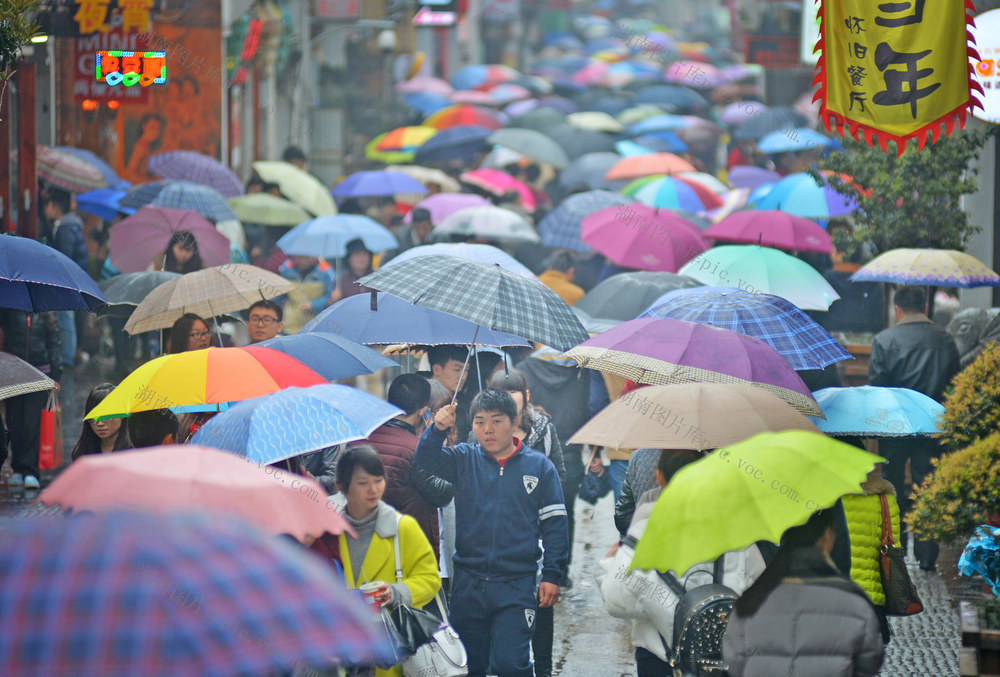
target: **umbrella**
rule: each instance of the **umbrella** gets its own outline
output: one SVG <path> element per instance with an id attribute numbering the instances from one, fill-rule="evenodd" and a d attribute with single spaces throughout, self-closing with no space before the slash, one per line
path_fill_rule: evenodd
<path id="1" fill-rule="evenodd" d="M 359 284 L 392 294 L 412 303 L 449 313 L 488 328 L 502 331 L 563 350 L 586 339 L 587 333 L 562 299 L 539 282 L 505 270 L 498 266 L 479 263 L 448 256 L 431 256 L 412 260 L 371 273 L 360 280 Z"/>
<path id="2" fill-rule="evenodd" d="M 550 95 L 544 96 L 538 99 L 539 106 L 553 109 L 565 115 L 581 111 L 580 107 L 575 103 L 569 99 L 559 96 Z"/>
<path id="3" fill-rule="evenodd" d="M 97 314 L 128 318 L 138 305 L 157 287 L 164 283 L 182 276 L 177 273 L 162 271 L 144 271 L 114 276 L 101 282 L 99 286 L 106 299 L 108 304 L 98 309 Z"/>
<path id="4" fill-rule="evenodd" d="M 517 152 L 502 146 L 497 145 L 492 147 L 490 151 L 482 160 L 479 164 L 479 168 L 487 168 L 504 170 L 507 166 L 514 165 L 523 166 L 531 162 L 529 158 Z"/>
<path id="5" fill-rule="evenodd" d="M 111 264 L 124 273 L 145 271 L 157 256 L 163 255 L 175 233 L 189 233 L 196 243 L 199 255 L 206 266 L 222 265 L 230 261 L 230 244 L 227 238 L 218 231 L 212 223 L 193 211 L 147 206 L 138 209 L 136 213 L 116 223 L 110 230 L 109 248 Z"/>
<path id="6" fill-rule="evenodd" d="M 246 309 L 254 302 L 278 297 L 295 288 L 293 283 L 265 270 L 251 265 L 230 263 L 226 265 L 199 270 L 162 284 L 151 292 L 137 307 L 126 324 L 125 329 L 132 334 L 171 327 L 175 321 L 185 313 L 191 312 L 204 317 L 213 317 L 226 313 Z"/>
<path id="7" fill-rule="evenodd" d="M 721 71 L 716 67 L 706 63 L 691 61 L 676 61 L 667 68 L 664 74 L 664 78 L 667 82 L 675 84 L 682 84 L 693 87 L 710 89 L 722 83 L 723 79 Z"/>
<path id="8" fill-rule="evenodd" d="M 379 151 L 390 152 L 413 152 L 438 132 L 435 128 L 419 126 L 404 126 L 381 135 L 376 147 Z"/>
<path id="9" fill-rule="evenodd" d="M 724 195 L 733 189 L 714 176 L 705 172 L 696 172 L 683 172 L 675 174 L 675 178 L 679 178 L 689 183 L 693 183 L 700 184 L 714 193 L 720 196 Z"/>
<path id="10" fill-rule="evenodd" d="M 800 128 L 806 125 L 808 119 L 786 106 L 779 106 L 763 110 L 759 114 L 754 112 L 751 118 L 738 126 L 733 133 L 734 140 L 739 141 L 760 139 L 772 132 Z"/>
<path id="11" fill-rule="evenodd" d="M 49 390 L 57 386 L 56 382 L 27 362 L 7 352 L 0 351 L 0 400 L 3 400 L 25 394 Z"/>
<path id="12" fill-rule="evenodd" d="M 677 110 L 695 112 L 701 110 L 707 110 L 709 106 L 708 101 L 699 93 L 687 87 L 676 85 L 664 84 L 666 85 L 653 85 L 640 90 L 635 95 L 632 100 L 633 104 L 666 104 L 672 106 Z"/>
<path id="13" fill-rule="evenodd" d="M 748 205 L 751 189 L 747 188 L 741 188 L 739 189 L 731 189 L 719 195 L 723 202 L 721 207 L 703 213 L 704 217 L 708 217 L 712 220 L 704 226 L 703 233 L 714 222 L 719 222 L 735 212 L 742 209 Z"/>
<path id="14" fill-rule="evenodd" d="M 37 148 L 36 162 L 39 176 L 59 187 L 72 192 L 83 192 L 95 189 L 109 187 L 109 183 L 102 173 L 101 169 L 82 157 L 59 147 L 40 145 Z"/>
<path id="15" fill-rule="evenodd" d="M 571 189 L 582 187 L 592 190 L 604 187 L 609 183 L 604 179 L 605 172 L 622 158 L 618 154 L 611 152 L 591 152 L 574 158 L 567 167 L 560 172 L 558 180 L 559 185 Z"/>
<path id="16" fill-rule="evenodd" d="M 333 381 L 363 374 L 371 374 L 381 369 L 399 366 L 396 362 L 361 344 L 334 334 L 317 331 L 286 336 L 280 336 L 261 342 L 255 345 L 279 351 L 291 356 L 329 381 Z"/>
<path id="17" fill-rule="evenodd" d="M 283 196 L 316 216 L 335 215 L 338 209 L 325 185 L 307 172 L 287 162 L 271 161 L 260 161 L 252 163 L 253 168 L 263 181 L 277 184 Z"/>
<path id="18" fill-rule="evenodd" d="M 593 250 L 581 240 L 581 221 L 586 217 L 605 208 L 629 204 L 632 200 L 619 194 L 602 190 L 593 190 L 572 195 L 562 202 L 539 222 L 538 229 L 542 244 L 550 247 L 563 248 L 585 253 Z"/>
<path id="19" fill-rule="evenodd" d="M 516 70 L 504 65 L 490 64 L 486 65 L 475 64 L 462 67 L 451 77 L 451 84 L 457 89 L 470 89 L 503 83 L 517 78 L 521 74 Z"/>
<path id="20" fill-rule="evenodd" d="M 729 182 L 737 188 L 749 188 L 754 189 L 762 185 L 772 183 L 776 183 L 781 180 L 782 176 L 775 172 L 754 166 L 744 165 L 739 165 L 734 167 L 729 171 L 728 178 Z"/>
<path id="21" fill-rule="evenodd" d="M 214 677 L 286 673 L 303 664 L 329 667 L 333 657 L 357 664 L 392 655 L 378 635 L 372 616 L 323 561 L 235 519 L 192 515 L 157 516 L 133 512 L 114 512 L 100 515 L 86 514 L 69 519 L 59 516 L 13 519 L 0 532 L 2 545 L 0 623 L 5 645 L 0 658 L 0 672 L 7 677 L 174 677 L 181 674 Z"/>
<path id="22" fill-rule="evenodd" d="M 354 172 L 342 181 L 330 191 L 334 196 L 342 198 L 357 197 L 388 196 L 399 193 L 427 194 L 429 190 L 418 181 L 405 173 L 388 170 Z"/>
<path id="23" fill-rule="evenodd" d="M 535 230 L 521 215 L 514 211 L 494 206 L 480 206 L 465 208 L 455 211 L 434 227 L 432 237 L 436 239 L 444 239 L 453 235 L 470 237 L 490 240 L 530 242 L 539 242 L 539 237 Z"/>
<path id="24" fill-rule="evenodd" d="M 324 384 L 306 388 L 292 387 L 269 395 L 242 402 L 215 416 L 199 429 L 191 440 L 193 444 L 199 444 L 229 451 L 259 465 L 279 462 L 298 455 L 352 441 L 365 439 L 379 426 L 404 412 L 399 408 L 356 388 L 339 384 Z"/>
<path id="25" fill-rule="evenodd" d="M 623 158 L 604 175 L 606 180 L 629 180 L 654 175 L 665 175 L 696 171 L 693 165 L 686 160 L 670 153 L 652 153 Z"/>
<path id="26" fill-rule="evenodd" d="M 679 272 L 690 276 L 708 285 L 730 287 L 735 283 L 737 287 L 751 293 L 762 293 L 773 294 L 784 298 L 803 310 L 827 310 L 832 303 L 840 298 L 838 294 L 820 274 L 806 262 L 778 250 L 767 247 L 739 245 L 715 246 L 686 264 Z"/>
<path id="27" fill-rule="evenodd" d="M 798 173 L 785 176 L 757 202 L 757 209 L 766 210 L 776 209 L 806 218 L 826 220 L 832 217 L 846 215 L 857 209 L 857 203 L 853 199 L 837 193 L 829 186 L 820 184 L 811 175 L 804 173 Z"/>
<path id="28" fill-rule="evenodd" d="M 613 152 L 615 148 L 615 137 L 605 133 L 581 129 L 567 123 L 545 127 L 541 132 L 560 146 L 570 160 L 575 159 L 583 155 L 600 152 Z"/>
<path id="29" fill-rule="evenodd" d="M 479 125 L 458 125 L 443 129 L 424 143 L 415 153 L 415 161 L 421 164 L 446 162 L 453 159 L 459 159 L 470 163 L 472 158 L 487 147 L 486 139 L 492 132 L 492 128 Z"/>
<path id="30" fill-rule="evenodd" d="M 222 451 L 193 445 L 172 445 L 146 449 L 83 457 L 55 479 L 37 498 L 44 505 L 57 505 L 75 512 L 104 512 L 117 509 L 139 510 L 163 514 L 196 510 L 214 515 L 230 515 L 237 517 L 274 536 L 288 534 L 300 542 L 326 534 L 339 534 L 350 529 L 342 516 L 326 506 L 327 493 L 315 479 L 277 470 L 261 473 L 261 468 Z"/>
<path id="31" fill-rule="evenodd" d="M 537 206 L 536 200 L 530 188 L 525 184 L 506 173 L 496 169 L 484 168 L 465 172 L 459 176 L 461 181 L 486 191 L 497 196 L 502 196 L 511 190 L 516 191 L 520 197 L 521 203 L 526 209 L 533 211 Z"/>
<path id="32" fill-rule="evenodd" d="M 227 201 L 236 214 L 238 219 L 245 223 L 252 223 L 269 226 L 294 226 L 309 220 L 312 216 L 298 205 L 285 199 L 266 193 L 257 193 L 231 198 Z"/>
<path id="33" fill-rule="evenodd" d="M 419 345 L 461 344 L 474 334 L 478 337 L 475 344 L 500 347 L 511 346 L 524 347 L 530 345 L 521 338 L 503 332 L 493 331 L 447 313 L 410 304 L 390 294 L 377 294 L 377 310 L 372 310 L 369 295 L 356 295 L 342 299 L 324 310 L 302 328 L 299 334 L 316 331 L 335 333 L 362 344 L 384 345 L 401 343 Z"/>
<path id="34" fill-rule="evenodd" d="M 654 153 L 685 153 L 689 151 L 689 147 L 675 132 L 665 131 L 636 137 L 631 140 L 620 141 L 615 144 L 616 150 L 624 156 L 638 155 Z"/>
<path id="35" fill-rule="evenodd" d="M 570 438 L 570 444 L 589 444 L 616 448 L 641 448 L 709 450 L 735 444 L 760 433 L 787 430 L 804 430 L 819 432 L 812 422 L 777 396 L 753 386 L 733 383 L 689 383 L 643 387 L 617 399 L 591 419 Z"/>
<path id="36" fill-rule="evenodd" d="M 682 130 L 692 125 L 692 121 L 683 116 L 670 114 L 663 114 L 649 117 L 648 117 L 637 122 L 628 127 L 628 134 L 634 137 L 661 132 Z"/>
<path id="37" fill-rule="evenodd" d="M 795 370 L 823 369 L 832 363 L 853 358 L 836 339 L 806 314 L 783 298 L 768 294 L 753 294 L 737 289 L 722 289 L 714 287 L 700 287 L 669 292 L 655 301 L 640 317 L 653 318 L 669 318 L 691 322 L 709 324 L 762 340 L 784 357 Z"/>
<path id="38" fill-rule="evenodd" d="M 106 302 L 95 281 L 72 260 L 57 250 L 31 239 L 9 235 L 0 235 L 0 307 L 32 312 L 51 310 L 92 310 Z"/>
<path id="39" fill-rule="evenodd" d="M 510 103 L 515 101 L 528 99 L 533 96 L 532 92 L 523 86 L 513 83 L 506 83 L 491 87 L 487 93 L 487 98 L 497 104 L 503 104 Z"/>
<path id="40" fill-rule="evenodd" d="M 842 495 L 861 493 L 861 485 L 876 463 L 886 460 L 849 445 L 808 431 L 795 430 L 776 433 L 764 433 L 721 450 L 716 451 L 677 472 L 660 495 L 644 534 L 636 548 L 633 563 L 634 568 L 670 571 L 682 576 L 693 564 L 714 561 L 725 552 L 742 549 L 759 540 L 777 542 L 787 528 L 805 523 L 814 511 L 832 506 Z"/>
<path id="41" fill-rule="evenodd" d="M 670 211 L 652 208 L 638 203 L 606 208 L 581 219 L 581 240 L 620 266 L 635 269 L 676 272 L 680 266 L 707 248 L 698 227 Z"/>
<path id="42" fill-rule="evenodd" d="M 53 146 L 54 149 L 70 154 L 82 159 L 96 168 L 104 178 L 109 189 L 123 190 L 132 185 L 129 182 L 119 177 L 112 167 L 100 157 L 90 150 L 66 146 Z"/>
<path id="43" fill-rule="evenodd" d="M 727 105 L 721 111 L 719 115 L 719 120 L 725 124 L 732 127 L 736 127 L 750 120 L 763 114 L 769 108 L 764 104 L 757 101 L 737 101 Z"/>
<path id="44" fill-rule="evenodd" d="M 379 252 L 397 248 L 399 243 L 395 236 L 385 227 L 366 216 L 351 214 L 339 214 L 335 216 L 321 216 L 296 226 L 277 241 L 276 246 L 289 255 L 309 256 L 323 258 L 341 258 L 347 255 L 346 244 L 360 238 L 370 252 Z"/>
<path id="45" fill-rule="evenodd" d="M 580 310 L 595 318 L 604 318 L 613 320 L 624 321 L 636 318 L 656 300 L 668 292 L 678 289 L 700 287 L 701 283 L 689 277 L 672 273 L 662 272 L 639 271 L 616 274 L 606 279 L 592 289 L 579 301 L 573 306 L 574 310 Z"/>
<path id="46" fill-rule="evenodd" d="M 519 85 L 528 90 L 533 95 L 549 95 L 553 90 L 552 84 L 544 78 L 533 75 L 520 75 L 511 81 L 512 84 Z"/>
<path id="47" fill-rule="evenodd" d="M 537 162 L 551 165 L 557 169 L 561 169 L 569 164 L 569 159 L 561 146 L 543 133 L 529 129 L 508 128 L 496 131 L 486 140 L 490 143 L 500 145 L 522 154 Z"/>
<path id="48" fill-rule="evenodd" d="M 119 202 L 128 194 L 124 189 L 110 188 L 101 188 L 76 195 L 77 210 L 93 214 L 106 221 L 112 221 L 122 213 L 134 213 L 133 209 L 120 207 Z"/>
<path id="49" fill-rule="evenodd" d="M 614 133 L 613 134 L 624 132 L 624 128 L 623 124 L 607 113 L 592 111 L 587 111 L 568 114 L 567 119 L 568 123 L 578 128 L 590 131 Z"/>
<path id="50" fill-rule="evenodd" d="M 210 348 L 160 356 L 142 365 L 130 374 L 92 410 L 84 418 L 97 420 L 126 416 L 133 413 L 182 406 L 194 411 L 196 405 L 215 405 L 198 407 L 205 411 L 216 411 L 219 405 L 257 397 L 293 386 L 308 386 L 327 382 L 321 376 L 292 357 L 276 350 L 254 346 L 224 348 Z"/>
<path id="51" fill-rule="evenodd" d="M 820 150 L 837 146 L 837 142 L 833 139 L 808 128 L 790 128 L 769 133 L 757 142 L 757 148 L 761 153 L 774 154 L 812 150 Z"/>
<path id="52" fill-rule="evenodd" d="M 490 201 L 478 195 L 462 193 L 437 193 L 426 198 L 415 204 L 413 208 L 404 218 L 404 223 L 411 223 L 413 211 L 419 208 L 428 210 L 431 214 L 432 223 L 439 223 L 453 213 L 465 208 L 491 206 Z"/>
<path id="53" fill-rule="evenodd" d="M 422 125 L 442 129 L 462 125 L 481 126 L 496 130 L 504 126 L 503 119 L 500 114 L 487 108 L 465 104 L 456 104 L 440 110 L 427 117 Z"/>
<path id="54" fill-rule="evenodd" d="M 816 391 L 814 395 L 827 419 L 814 421 L 822 432 L 828 435 L 857 436 L 864 438 L 919 436 L 929 436 L 939 432 L 939 420 L 946 410 L 943 406 L 931 398 L 921 393 L 907 388 L 866 386 L 827 388 Z"/>
<path id="55" fill-rule="evenodd" d="M 460 189 L 459 182 L 444 172 L 438 169 L 416 165 L 394 165 L 391 171 L 407 174 L 429 189 L 433 186 L 442 191 L 449 193 L 457 193 Z M 397 194 L 396 200 L 413 204 L 421 200 L 421 194 Z M 402 200 L 401 196 L 412 197 L 412 200 Z"/>
<path id="56" fill-rule="evenodd" d="M 642 104 L 625 109 L 617 115 L 617 119 L 625 125 L 630 126 L 648 118 L 662 115 L 667 111 L 662 107 L 650 104 Z"/>
<path id="57" fill-rule="evenodd" d="M 146 205 L 176 209 L 194 211 L 211 221 L 216 222 L 237 219 L 235 214 L 218 191 L 211 187 L 186 181 L 164 180 L 137 185 L 130 189 L 125 197 L 119 203 L 120 207 L 138 209 Z"/>
<path id="58" fill-rule="evenodd" d="M 749 384 L 771 392 L 790 404 L 803 414 L 817 416 L 822 414 L 809 389 L 783 357 L 763 341 L 714 326 L 671 319 L 641 318 L 625 322 L 567 351 L 565 356 L 576 360 L 582 367 L 611 372 L 638 383 L 658 384 L 704 382 Z"/>
<path id="59" fill-rule="evenodd" d="M 445 255 L 488 264 L 497 265 L 513 273 L 536 279 L 534 273 L 507 253 L 497 247 L 485 244 L 457 243 L 438 243 L 434 244 L 416 246 L 398 255 L 381 267 L 386 268 L 414 258 L 432 255 Z"/>
<path id="60" fill-rule="evenodd" d="M 451 102 L 447 96 L 426 92 L 406 94 L 403 98 L 404 103 L 422 116 L 428 116 L 451 105 Z"/>
<path id="61" fill-rule="evenodd" d="M 654 175 L 638 179 L 623 188 L 622 193 L 651 207 L 670 209 L 682 209 L 695 212 L 709 210 L 722 206 L 722 199 L 699 182 L 663 175 Z"/>
<path id="62" fill-rule="evenodd" d="M 400 92 L 407 93 L 418 93 L 425 92 L 447 96 L 454 91 L 454 88 L 447 82 L 439 78 L 424 76 L 417 76 L 407 80 L 396 84 L 395 89 Z"/>
<path id="63" fill-rule="evenodd" d="M 511 118 L 510 124 L 513 128 L 524 129 L 529 129 L 540 131 L 558 125 L 567 124 L 567 117 L 561 112 L 553 108 L 546 106 L 540 106 L 525 113 Z"/>
<path id="64" fill-rule="evenodd" d="M 244 194 L 244 189 L 240 181 L 232 170 L 214 158 L 197 152 L 185 150 L 178 150 L 151 155 L 147 165 L 150 172 L 167 179 L 185 180 L 212 187 L 225 197 L 234 197 Z"/>
<path id="65" fill-rule="evenodd" d="M 814 221 L 775 210 L 749 210 L 732 213 L 708 228 L 705 232 L 705 237 L 719 241 L 746 244 L 759 244 L 783 250 L 817 252 L 828 254 L 832 252 L 832 242 L 830 236 Z"/>
<path id="66" fill-rule="evenodd" d="M 988 286 L 1000 286 L 1000 276 L 974 257 L 956 250 L 926 249 L 904 249 L 886 251 L 868 263 L 850 277 L 850 281 L 877 281 L 908 285 L 925 285 L 970 288 Z"/>

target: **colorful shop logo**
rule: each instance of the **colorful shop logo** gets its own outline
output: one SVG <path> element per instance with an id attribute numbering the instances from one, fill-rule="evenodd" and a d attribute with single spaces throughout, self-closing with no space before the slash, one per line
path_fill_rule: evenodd
<path id="1" fill-rule="evenodd" d="M 96 80 L 111 86 L 122 84 L 128 87 L 138 84 L 142 87 L 165 84 L 167 80 L 166 51 L 150 51 L 142 52 L 111 50 L 96 52 Z"/>

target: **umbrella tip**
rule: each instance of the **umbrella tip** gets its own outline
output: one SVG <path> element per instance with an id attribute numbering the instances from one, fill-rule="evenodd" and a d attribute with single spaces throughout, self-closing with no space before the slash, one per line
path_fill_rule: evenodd
<path id="1" fill-rule="evenodd" d="M 373 312 L 378 310 L 377 297 L 377 291 L 373 290 L 370 294 L 370 308 Z"/>

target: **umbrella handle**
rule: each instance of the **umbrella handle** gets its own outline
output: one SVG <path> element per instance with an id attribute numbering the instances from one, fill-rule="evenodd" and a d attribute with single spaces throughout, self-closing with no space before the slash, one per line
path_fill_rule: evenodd
<path id="1" fill-rule="evenodd" d="M 478 333 L 479 326 L 477 324 L 467 357 L 463 366 L 463 369 L 460 375 L 459 386 L 461 386 L 464 377 L 468 368 L 469 362 L 472 355 Z M 458 392 L 460 388 L 456 388 L 452 398 L 451 405 L 456 403 Z"/>

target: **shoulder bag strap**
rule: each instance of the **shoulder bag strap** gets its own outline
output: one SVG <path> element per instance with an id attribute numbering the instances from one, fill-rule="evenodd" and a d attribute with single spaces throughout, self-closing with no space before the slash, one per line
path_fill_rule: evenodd
<path id="1" fill-rule="evenodd" d="M 713 583 L 719 584 L 723 584 L 724 568 L 724 563 L 725 553 L 715 561 L 713 571 Z"/>
<path id="2" fill-rule="evenodd" d="M 892 547 L 894 544 L 892 530 L 891 516 L 886 495 L 884 494 L 879 494 L 881 503 L 882 527 L 882 538 L 881 545 Z"/>
<path id="3" fill-rule="evenodd" d="M 394 556 L 396 582 L 398 583 L 403 581 L 403 569 L 402 560 L 400 552 L 400 531 L 399 527 L 401 520 L 401 514 L 397 512 L 397 524 L 396 522 L 397 530 L 393 538 Z"/>

